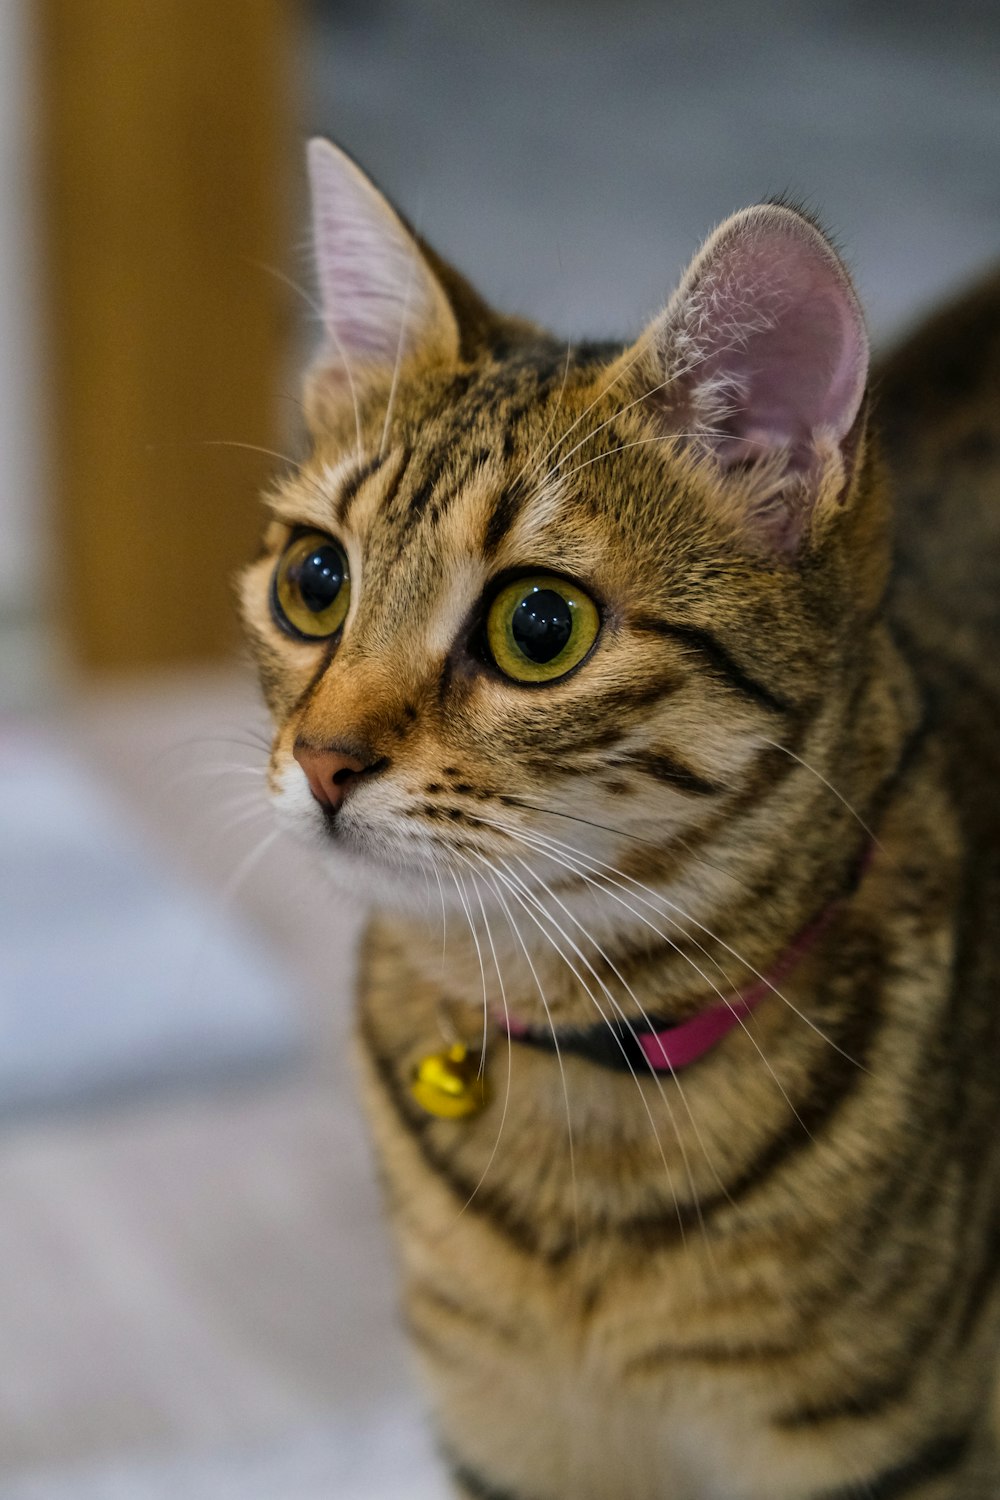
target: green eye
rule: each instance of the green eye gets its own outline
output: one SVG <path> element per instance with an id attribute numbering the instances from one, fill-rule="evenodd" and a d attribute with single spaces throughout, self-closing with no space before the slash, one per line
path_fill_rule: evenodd
<path id="1" fill-rule="evenodd" d="M 578 586 L 554 575 L 540 574 L 520 578 L 504 587 L 490 606 L 486 627 L 487 640 L 494 662 L 505 675 L 518 682 L 543 682 L 563 677 L 584 658 L 596 639 L 600 626 L 598 610 L 588 595 Z"/>
<path id="2" fill-rule="evenodd" d="M 320 531 L 309 531 L 293 539 L 280 558 L 273 577 L 272 590 L 272 608 L 279 625 L 299 636 L 311 639 L 331 637 L 342 625 L 349 609 L 351 590 L 347 558 L 342 545 Z"/>

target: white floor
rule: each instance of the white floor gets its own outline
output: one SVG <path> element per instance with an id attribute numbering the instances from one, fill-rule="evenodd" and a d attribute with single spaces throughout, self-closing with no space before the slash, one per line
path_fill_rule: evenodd
<path id="1" fill-rule="evenodd" d="M 267 1069 L 296 1058 L 300 1038 L 293 1007 L 294 984 L 285 965 L 248 924 L 236 922 L 220 894 L 168 869 L 161 845 L 80 757 L 65 736 L 8 717 L 0 728 L 0 1120 L 105 1101 L 109 1097 L 145 1097 L 151 1090 Z"/>
<path id="2" fill-rule="evenodd" d="M 391 1266 L 347 1057 L 355 944 L 362 914 L 320 889 L 305 855 L 277 841 L 254 868 L 252 855 L 271 830 L 265 815 L 251 811 L 259 780 L 238 768 L 260 766 L 259 711 L 249 679 L 234 672 L 161 681 L 93 696 L 48 727 L 102 775 L 177 879 L 218 894 L 245 870 L 232 900 L 282 960 L 305 1041 L 300 1059 L 209 1087 L 201 1080 L 162 1085 L 149 1095 L 4 1124 L 0 1146 L 0 1500 L 131 1500 L 181 1494 L 194 1500 L 309 1500 L 324 1495 L 352 1500 L 431 1499 L 442 1492 L 396 1322 Z"/>
<path id="3" fill-rule="evenodd" d="M 38 1475 L 6 1485 L 0 1482 L 0 1500 L 179 1500 L 351 1500 L 443 1500 L 444 1494 L 423 1426 L 407 1406 L 398 1411 L 386 1402 L 369 1420 L 356 1423 L 335 1420 L 320 1430 L 293 1432 L 283 1442 L 225 1447 L 208 1456 L 144 1463 L 121 1462 L 57 1474 Z"/>

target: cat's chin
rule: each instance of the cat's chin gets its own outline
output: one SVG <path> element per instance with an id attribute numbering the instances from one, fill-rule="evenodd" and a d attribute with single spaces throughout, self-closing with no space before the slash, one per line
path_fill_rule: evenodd
<path id="1" fill-rule="evenodd" d="M 407 859 L 392 841 L 368 833 L 357 839 L 346 832 L 344 836 L 308 839 L 310 846 L 317 855 L 324 874 L 331 884 L 366 903 L 418 917 L 425 917 L 439 909 L 439 889 L 435 865 L 427 859 Z"/>
<path id="2" fill-rule="evenodd" d="M 310 847 L 317 856 L 324 875 L 332 886 L 364 904 L 397 911 L 411 916 L 428 917 L 438 902 L 437 886 L 429 871 L 416 867 L 410 868 L 398 863 L 383 863 L 365 854 L 354 852 L 344 844 L 330 841 L 322 848 L 310 839 Z"/>
<path id="3" fill-rule="evenodd" d="M 272 805 L 279 825 L 313 853 L 331 884 L 354 900 L 418 919 L 438 921 L 443 908 L 466 921 L 482 907 L 484 920 L 497 914 L 502 930 L 514 919 L 529 947 L 544 949 L 554 941 L 548 927 L 565 928 L 562 940 L 572 952 L 576 943 L 596 952 L 628 935 L 647 942 L 650 932 L 662 938 L 664 922 L 673 934 L 701 926 L 695 913 L 706 893 L 682 886 L 628 888 L 615 880 L 607 890 L 592 880 L 582 890 L 575 879 L 565 888 L 566 862 L 535 850 L 535 874 L 505 867 L 506 876 L 496 870 L 486 854 L 481 862 L 419 833 L 413 821 L 401 816 L 393 803 L 360 798 L 349 800 L 332 822 L 321 811 L 297 765 L 292 764 L 272 785 Z M 617 850 L 601 848 L 612 862 L 604 867 L 613 870 Z"/>
<path id="4" fill-rule="evenodd" d="M 439 901 L 438 862 L 430 849 L 345 812 L 331 828 L 300 777 L 293 774 L 284 776 L 270 801 L 279 827 L 311 851 L 331 885 L 360 902 L 424 917 Z"/>

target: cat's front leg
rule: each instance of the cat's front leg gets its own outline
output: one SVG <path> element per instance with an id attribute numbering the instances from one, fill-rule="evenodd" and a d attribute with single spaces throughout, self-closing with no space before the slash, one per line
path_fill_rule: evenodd
<path id="1" fill-rule="evenodd" d="M 854 1478 L 840 1486 L 804 1489 L 800 1500 L 854 1500 L 863 1493 L 867 1500 L 996 1500 L 1000 1493 L 1000 1457 L 992 1430 L 969 1437 L 928 1442 L 903 1461 L 861 1483 Z M 577 1500 L 577 1495 L 569 1488 L 550 1493 L 515 1491 L 499 1486 L 469 1467 L 454 1461 L 450 1472 L 455 1500 Z M 673 1490 L 666 1488 L 655 1500 L 674 1500 Z M 623 1500 L 620 1492 L 608 1493 L 603 1500 Z M 734 1495 L 740 1486 L 734 1479 Z M 719 1500 L 714 1492 L 710 1500 Z"/>
<path id="2" fill-rule="evenodd" d="M 860 1485 L 855 1479 L 840 1487 L 802 1496 L 804 1500 L 852 1500 L 863 1494 L 871 1500 L 996 1500 L 1000 1493 L 1000 1458 L 993 1431 L 984 1430 L 971 1436 L 958 1436 L 927 1442 L 907 1459 Z"/>

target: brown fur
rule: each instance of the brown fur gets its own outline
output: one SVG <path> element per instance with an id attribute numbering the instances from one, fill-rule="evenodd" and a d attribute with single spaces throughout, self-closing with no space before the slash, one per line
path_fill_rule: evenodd
<path id="1" fill-rule="evenodd" d="M 401 1258 L 405 1313 L 460 1494 L 489 1500 L 994 1500 L 1000 1476 L 987 1418 L 997 1335 L 1000 1226 L 996 725 L 1000 503 L 997 460 L 1000 291 L 995 283 L 895 355 L 875 385 L 901 505 L 902 557 L 888 607 L 890 485 L 867 415 L 824 471 L 795 553 L 763 549 L 744 520 L 767 475 L 721 476 L 689 443 L 665 432 L 646 349 L 567 348 L 535 330 L 490 315 L 434 261 L 460 330 L 405 358 L 395 384 L 380 370 L 358 375 L 359 418 L 320 371 L 311 381 L 312 453 L 276 490 L 265 552 L 243 580 L 244 613 L 277 729 L 270 774 L 280 801 L 296 744 L 348 746 L 379 772 L 353 799 L 347 846 L 420 892 L 436 870 L 452 895 L 444 957 L 437 918 L 391 908 L 372 923 L 365 950 L 359 1033 L 365 1088 Z M 686 1015 L 768 971 L 796 933 L 833 899 L 841 902 L 823 938 L 747 1026 L 674 1081 L 619 1073 L 490 1037 L 486 1054 L 494 1098 L 482 1115 L 457 1123 L 423 1114 L 408 1091 L 415 1065 L 442 1043 L 443 1014 L 476 1038 L 484 1004 L 539 1025 L 592 1026 L 600 1011 Z M 476 654 L 480 604 L 491 579 L 525 563 L 580 579 L 603 611 L 601 649 L 567 679 L 538 690 L 508 684 Z M 308 523 L 343 538 L 358 586 L 339 645 L 295 643 L 271 619 L 268 580 L 292 527 Z M 544 860 L 552 839 L 600 864 Z M 860 881 L 854 879 L 872 829 L 878 840 Z"/>

